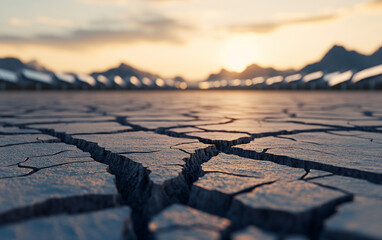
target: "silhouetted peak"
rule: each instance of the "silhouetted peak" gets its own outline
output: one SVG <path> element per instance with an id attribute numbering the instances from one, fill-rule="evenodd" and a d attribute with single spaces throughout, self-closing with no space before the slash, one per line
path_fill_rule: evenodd
<path id="1" fill-rule="evenodd" d="M 33 60 L 26 63 L 27 68 L 28 67 L 39 71 L 47 71 L 47 69 L 36 60 Z"/>
<path id="2" fill-rule="evenodd" d="M 4 63 L 13 64 L 23 64 L 19 59 L 12 57 L 8 57 L 0 59 L 0 62 Z"/>
<path id="3" fill-rule="evenodd" d="M 331 72 L 352 70 L 355 71 L 360 70 L 376 65 L 376 61 L 375 57 L 370 57 L 359 53 L 355 51 L 348 50 L 342 46 L 338 45 L 334 45 L 324 56 L 320 61 L 312 64 L 307 65 L 300 71 L 304 73 L 309 73 L 317 71 Z"/>
<path id="4" fill-rule="evenodd" d="M 252 71 L 261 69 L 263 68 L 259 65 L 255 64 L 250 64 L 252 65 L 248 65 L 244 71 L 244 72 L 247 71 Z"/>
<path id="5" fill-rule="evenodd" d="M 381 47 L 375 51 L 372 55 L 372 56 L 381 58 L 380 61 L 381 59 L 381 63 L 382 61 L 382 47 Z"/>
<path id="6" fill-rule="evenodd" d="M 122 62 L 118 66 L 108 69 L 104 71 L 96 72 L 91 73 L 91 75 L 103 75 L 107 77 L 112 77 L 116 76 L 125 77 L 135 76 L 139 78 L 150 77 L 150 78 L 159 77 L 159 76 L 148 72 L 142 71 L 132 66 Z"/>
<path id="7" fill-rule="evenodd" d="M 227 74 L 234 73 L 224 68 L 222 68 L 218 74 L 220 75 L 223 74 Z"/>
<path id="8" fill-rule="evenodd" d="M 18 71 L 25 68 L 40 71 L 49 71 L 48 69 L 43 66 L 35 60 L 33 60 L 27 63 L 23 63 L 22 61 L 17 58 L 11 57 L 7 57 L 5 58 L 1 58 L 0 61 L 0 68 L 1 68 L 13 71 Z"/>
<path id="9" fill-rule="evenodd" d="M 335 66 L 339 64 L 343 64 L 345 68 L 347 66 L 348 66 L 352 68 L 357 66 L 358 62 L 362 62 L 362 60 L 365 56 L 355 51 L 350 51 L 341 46 L 336 45 L 330 49 L 325 55 L 320 62 L 326 64 L 332 65 Z"/>
<path id="10" fill-rule="evenodd" d="M 323 60 L 329 58 L 334 58 L 342 60 L 343 59 L 349 57 L 358 57 L 363 55 L 353 50 L 348 50 L 342 46 L 336 45 L 334 45 L 325 55 L 323 58 Z"/>
<path id="11" fill-rule="evenodd" d="M 347 51 L 346 48 L 341 45 L 340 45 L 334 44 L 336 45 L 333 45 L 331 49 L 328 51 Z"/>
<path id="12" fill-rule="evenodd" d="M 347 50 L 347 49 L 342 46 L 338 45 L 334 45 L 325 55 L 324 58 L 334 56 L 342 56 L 347 54 L 351 52 Z"/>
<path id="13" fill-rule="evenodd" d="M 118 68 L 123 69 L 133 69 L 133 67 L 124 63 L 121 63 L 118 67 Z"/>
<path id="14" fill-rule="evenodd" d="M 18 59 L 13 57 L 8 57 L 0 59 L 0 68 L 1 68 L 13 71 L 17 71 L 25 67 L 24 63 Z"/>
<path id="15" fill-rule="evenodd" d="M 185 79 L 184 78 L 180 76 L 177 76 L 173 79 L 176 81 L 181 82 L 185 82 Z"/>

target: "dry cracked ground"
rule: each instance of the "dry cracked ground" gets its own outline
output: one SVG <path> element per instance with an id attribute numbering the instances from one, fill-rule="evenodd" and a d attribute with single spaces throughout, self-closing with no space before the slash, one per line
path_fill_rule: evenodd
<path id="1" fill-rule="evenodd" d="M 143 91 L 139 92 L 31 93 L 1 93 L 0 98 L 0 239 L 244 239 L 382 239 L 382 93 L 304 92 L 256 92 L 250 91 L 190 92 Z"/>

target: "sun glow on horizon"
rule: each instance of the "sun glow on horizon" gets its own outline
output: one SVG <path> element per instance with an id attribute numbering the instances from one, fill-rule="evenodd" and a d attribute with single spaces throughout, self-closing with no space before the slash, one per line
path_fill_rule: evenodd
<path id="1" fill-rule="evenodd" d="M 220 56 L 223 67 L 231 71 L 236 71 L 240 72 L 244 70 L 247 66 L 253 63 L 261 60 L 261 53 L 259 50 L 259 45 L 254 42 L 252 38 L 245 35 L 239 35 L 228 38 L 222 41 L 220 47 Z"/>
<path id="2" fill-rule="evenodd" d="M 24 1 L 2 0 L 0 4 L 0 58 L 15 57 L 24 62 L 36 61 L 41 65 L 52 71 L 89 74 L 93 72 L 101 72 L 124 63 L 143 71 L 158 75 L 165 79 L 180 76 L 189 81 L 205 80 L 211 74 L 219 73 L 223 68 L 229 71 L 242 72 L 249 65 L 256 64 L 262 67 L 272 67 L 278 70 L 300 69 L 309 64 L 319 61 L 333 45 L 341 45 L 350 50 L 369 55 L 374 53 L 381 46 L 382 20 L 382 2 L 378 0 L 324 0 L 325 2 L 297 0 L 292 2 L 279 0 L 273 2 L 244 0 L 235 1 L 223 0 L 208 1 L 198 0 L 185 1 L 175 0 L 74 0 L 66 1 L 50 0 Z"/>

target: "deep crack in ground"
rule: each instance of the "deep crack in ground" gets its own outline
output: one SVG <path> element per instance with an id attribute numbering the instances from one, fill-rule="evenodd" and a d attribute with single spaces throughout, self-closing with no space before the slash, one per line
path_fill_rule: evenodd
<path id="1" fill-rule="evenodd" d="M 181 239 L 184 235 L 199 239 L 201 232 L 206 232 L 205 238 L 234 239 L 239 235 L 245 236 L 257 231 L 276 239 L 287 239 L 293 235 L 308 239 L 329 239 L 343 235 L 361 239 L 382 239 L 382 233 L 378 227 L 382 222 L 382 177 L 381 164 L 375 156 L 380 156 L 382 102 L 379 95 L 363 93 L 364 102 L 354 101 L 352 94 L 337 96 L 333 93 L 318 93 L 308 97 L 305 92 L 292 96 L 290 92 L 272 96 L 240 92 L 257 104 L 256 106 L 237 100 L 238 95 L 232 92 L 227 99 L 222 99 L 218 92 L 210 95 L 197 92 L 184 94 L 178 93 L 154 93 L 151 99 L 143 98 L 146 93 L 142 92 L 126 96 L 121 93 L 99 93 L 82 102 L 86 94 L 71 93 L 71 98 L 59 93 L 52 102 L 41 101 L 32 93 L 22 97 L 26 104 L 11 102 L 15 105 L 11 107 L 5 103 L 20 97 L 16 94 L 3 97 L 0 137 L 0 157 L 13 154 L 7 149 L 31 148 L 37 144 L 43 149 L 55 144 L 77 148 L 75 155 L 66 156 L 71 150 L 64 150 L 39 155 L 33 154 L 7 165 L 2 163 L 1 170 L 9 171 L 0 176 L 0 181 L 10 181 L 14 178 L 44 177 L 44 171 L 53 171 L 51 177 L 57 171 L 64 171 L 66 167 L 89 162 L 104 165 L 108 170 L 94 172 L 107 178 L 108 172 L 114 176 L 115 194 L 97 193 L 97 189 L 92 188 L 93 193 L 48 198 L 44 201 L 20 203 L 14 208 L 0 208 L 0 232 L 17 234 L 20 229 L 29 229 L 29 222 L 38 224 L 46 218 L 58 219 L 61 225 L 62 213 L 75 218 L 111 211 L 119 211 L 126 206 L 132 212 L 114 219 L 120 219 L 120 236 L 126 239 Z M 43 165 L 25 165 L 29 158 L 43 157 L 51 161 Z M 374 209 L 373 222 L 368 222 L 360 209 Z M 46 140 L 36 140 L 36 135 L 52 137 Z M 91 182 L 92 175 L 87 175 L 85 164 L 83 175 Z M 91 160 L 73 161 L 73 158 L 88 158 Z M 29 179 L 38 188 L 38 180 Z M 350 213 L 354 216 L 350 220 L 345 217 Z M 211 217 L 211 222 L 202 222 Z M 348 220 L 353 227 L 348 229 Z M 93 228 L 84 231 L 98 231 Z M 97 178 L 92 184 L 97 185 Z"/>

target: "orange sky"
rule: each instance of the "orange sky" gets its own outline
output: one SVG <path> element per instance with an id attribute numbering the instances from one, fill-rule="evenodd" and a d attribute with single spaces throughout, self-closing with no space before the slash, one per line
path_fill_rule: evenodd
<path id="1" fill-rule="evenodd" d="M 209 73 L 218 71 L 223 67 L 229 70 L 241 71 L 249 64 L 254 63 L 281 68 L 298 68 L 321 57 L 333 44 L 341 44 L 350 49 L 354 49 L 369 55 L 382 44 L 382 0 L 330 0 L 314 1 L 292 0 L 288 1 L 278 0 L 239 0 L 235 1 L 223 0 L 70 0 L 63 1 L 45 0 L 1 0 L 0 5 L 0 56 L 15 56 L 27 61 L 34 59 L 51 69 L 58 71 L 88 72 L 105 69 L 123 62 L 168 77 L 180 75 L 192 80 L 204 79 Z"/>

